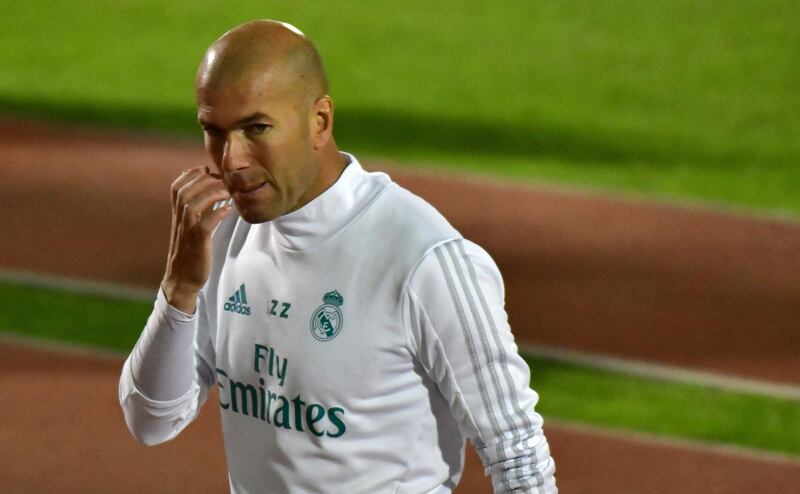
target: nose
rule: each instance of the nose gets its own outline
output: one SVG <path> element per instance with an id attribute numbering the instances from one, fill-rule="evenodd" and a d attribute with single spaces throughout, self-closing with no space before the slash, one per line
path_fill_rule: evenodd
<path id="1" fill-rule="evenodd" d="M 223 172 L 232 173 L 245 169 L 249 167 L 249 155 L 247 141 L 237 132 L 230 132 L 227 136 L 223 151 L 222 160 L 222 164 Z"/>

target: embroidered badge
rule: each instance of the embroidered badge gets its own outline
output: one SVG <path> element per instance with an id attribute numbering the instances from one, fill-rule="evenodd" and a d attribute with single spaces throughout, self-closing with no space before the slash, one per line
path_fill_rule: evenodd
<path id="1" fill-rule="evenodd" d="M 316 309 L 311 318 L 310 325 L 310 329 L 313 336 L 320 341 L 328 341 L 336 337 L 342 329 L 343 323 L 343 316 L 339 307 L 343 304 L 343 297 L 335 290 L 325 294 L 323 297 L 323 304 Z"/>

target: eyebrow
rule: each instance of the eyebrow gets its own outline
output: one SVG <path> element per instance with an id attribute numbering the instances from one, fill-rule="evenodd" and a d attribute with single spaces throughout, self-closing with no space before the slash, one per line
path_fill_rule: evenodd
<path id="1" fill-rule="evenodd" d="M 256 112 L 234 122 L 233 127 L 237 127 L 261 120 L 271 120 L 268 114 L 260 112 Z M 201 126 L 208 127 L 216 127 L 213 123 L 206 121 L 201 117 L 198 117 L 198 122 Z"/>

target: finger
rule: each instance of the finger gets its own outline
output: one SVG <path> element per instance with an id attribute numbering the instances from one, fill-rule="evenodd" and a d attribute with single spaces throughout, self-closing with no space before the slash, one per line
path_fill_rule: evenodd
<path id="1" fill-rule="evenodd" d="M 175 208 L 177 204 L 178 194 L 179 190 L 191 180 L 196 177 L 202 172 L 196 168 L 186 170 L 170 185 L 170 195 L 171 205 Z"/>
<path id="2" fill-rule="evenodd" d="M 199 166 L 197 167 L 189 168 L 182 171 L 180 175 L 178 175 L 171 185 L 171 188 L 179 189 L 183 185 L 194 177 L 204 172 L 208 168 Z"/>
<path id="3" fill-rule="evenodd" d="M 219 189 L 208 189 L 205 193 L 197 195 L 193 200 L 187 203 L 187 207 L 199 212 L 204 213 L 213 209 L 214 204 L 230 199 L 230 194 L 226 189 L 223 188 Z"/>
<path id="4" fill-rule="evenodd" d="M 205 215 L 198 224 L 198 227 L 206 234 L 210 235 L 224 218 L 228 215 L 232 208 L 231 206 L 226 204 L 226 205 L 216 209 Z"/>
<path id="5" fill-rule="evenodd" d="M 174 180 L 170 187 L 170 198 L 172 207 L 174 212 L 178 209 L 177 206 L 178 190 L 203 171 L 203 167 L 195 167 L 186 169 Z M 180 223 L 176 214 L 173 213 L 171 223 L 171 232 L 169 252 L 173 252 L 178 235 L 178 227 Z"/>
<path id="6" fill-rule="evenodd" d="M 171 234 L 169 251 L 172 252 L 177 248 L 177 240 L 180 235 L 179 228 L 182 223 L 182 206 L 179 206 L 179 192 L 185 185 L 201 176 L 208 168 L 200 166 L 184 170 L 178 178 L 173 183 L 171 187 L 171 203 L 173 211 L 171 223 Z"/>
<path id="7" fill-rule="evenodd" d="M 208 184 L 196 184 L 196 187 L 186 192 L 178 206 L 184 208 L 190 204 L 194 210 L 202 212 L 206 209 L 206 203 L 214 198 L 211 206 L 215 202 L 230 199 L 230 194 L 225 187 L 218 183 L 212 183 Z M 199 202 L 203 205 L 198 206 Z"/>
<path id="8" fill-rule="evenodd" d="M 189 203 L 197 197 L 216 190 L 225 190 L 224 183 L 220 180 L 205 174 L 202 174 L 195 177 L 181 187 L 178 192 L 176 204 L 177 208 L 182 208 L 184 205 Z"/>
<path id="9" fill-rule="evenodd" d="M 211 190 L 205 194 L 199 195 L 189 202 L 184 207 L 184 224 L 193 225 L 201 220 L 203 216 L 210 212 L 213 204 L 219 201 L 229 199 L 230 195 L 226 189 Z"/>
<path id="10" fill-rule="evenodd" d="M 172 232 L 172 237 L 168 256 L 167 265 L 168 269 L 170 268 L 173 259 L 177 254 L 179 247 L 179 243 L 178 239 L 182 236 L 184 230 L 182 221 L 177 221 L 173 220 L 175 225 Z"/>
<path id="11" fill-rule="evenodd" d="M 222 174 L 215 171 L 212 171 L 207 165 L 205 168 L 205 173 L 213 177 L 221 180 L 222 178 Z"/>
<path id="12" fill-rule="evenodd" d="M 207 170 L 207 167 L 195 167 L 193 168 L 185 169 L 173 182 L 170 187 L 171 191 L 171 198 L 173 206 L 176 204 L 177 194 L 180 189 L 190 181 Z"/>

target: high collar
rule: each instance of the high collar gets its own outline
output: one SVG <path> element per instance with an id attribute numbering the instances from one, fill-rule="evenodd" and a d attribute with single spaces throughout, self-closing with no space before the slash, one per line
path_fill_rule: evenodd
<path id="1" fill-rule="evenodd" d="M 356 158 L 351 154 L 342 152 L 348 163 L 336 182 L 301 208 L 265 224 L 274 239 L 281 247 L 292 250 L 305 250 L 318 245 L 338 232 L 357 216 L 360 212 L 383 187 L 389 180 L 388 176 L 382 173 L 369 173 L 364 170 Z"/>

